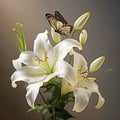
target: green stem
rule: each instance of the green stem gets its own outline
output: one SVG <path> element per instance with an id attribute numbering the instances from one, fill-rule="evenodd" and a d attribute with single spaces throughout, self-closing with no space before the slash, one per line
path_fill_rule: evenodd
<path id="1" fill-rule="evenodd" d="M 44 97 L 41 92 L 42 91 L 39 91 L 40 95 L 41 95 L 42 99 L 46 105 L 46 103 L 47 103 Z"/>
<path id="2" fill-rule="evenodd" d="M 52 110 L 53 120 L 56 120 L 56 115 L 55 108 L 52 108 Z"/>
<path id="3" fill-rule="evenodd" d="M 70 54 L 68 63 L 71 64 L 72 62 L 72 54 L 71 56 Z"/>
<path id="4" fill-rule="evenodd" d="M 105 73 L 112 71 L 111 67 L 110 69 L 104 71 L 98 76 L 96 80 L 100 79 Z"/>
<path id="5" fill-rule="evenodd" d="M 71 33 L 71 38 L 73 38 L 75 31 L 74 29 Z"/>

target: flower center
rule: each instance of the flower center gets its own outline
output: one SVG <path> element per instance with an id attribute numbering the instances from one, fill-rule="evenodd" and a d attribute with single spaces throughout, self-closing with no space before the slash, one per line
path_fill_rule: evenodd
<path id="1" fill-rule="evenodd" d="M 84 78 L 86 78 L 87 73 L 88 75 L 88 70 L 83 71 L 79 70 L 77 70 L 78 77 L 79 76 L 80 76 Z"/>
<path id="2" fill-rule="evenodd" d="M 48 59 L 47 52 L 46 52 L 43 59 L 41 59 L 37 56 L 36 55 L 35 61 L 37 62 L 37 66 L 41 67 L 43 69 L 48 73 L 51 73 L 51 70 L 48 63 Z"/>
<path id="3" fill-rule="evenodd" d="M 37 55 L 35 61 L 38 61 L 38 64 L 42 64 L 40 63 L 45 62 L 48 60 L 47 52 L 46 52 L 44 57 L 42 61 L 42 59 L 40 59 Z"/>

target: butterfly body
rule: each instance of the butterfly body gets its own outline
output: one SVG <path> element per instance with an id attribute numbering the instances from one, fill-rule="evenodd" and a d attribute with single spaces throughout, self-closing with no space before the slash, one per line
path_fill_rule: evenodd
<path id="1" fill-rule="evenodd" d="M 57 11 L 55 11 L 55 15 L 53 15 L 49 13 L 46 14 L 46 17 L 51 26 L 55 31 L 56 32 L 62 35 L 65 35 L 65 37 L 67 33 L 71 33 L 73 27 L 70 25 L 69 26 L 67 22 L 62 15 Z"/>

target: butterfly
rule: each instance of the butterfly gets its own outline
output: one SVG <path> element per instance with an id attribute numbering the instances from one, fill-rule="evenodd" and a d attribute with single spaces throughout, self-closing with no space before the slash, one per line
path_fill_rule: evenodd
<path id="1" fill-rule="evenodd" d="M 72 25 L 68 25 L 68 24 L 64 17 L 57 11 L 56 12 L 55 10 L 54 15 L 50 14 L 51 13 L 46 13 L 46 15 L 45 15 L 48 21 L 51 26 L 55 31 L 56 32 L 62 35 L 68 36 L 65 34 L 70 33 L 71 33 L 71 32 L 73 28 L 73 26 Z"/>

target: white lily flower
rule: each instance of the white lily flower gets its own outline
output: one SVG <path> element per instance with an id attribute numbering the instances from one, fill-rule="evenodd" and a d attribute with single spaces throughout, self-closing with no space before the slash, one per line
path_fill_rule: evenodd
<path id="1" fill-rule="evenodd" d="M 71 91 L 73 91 L 74 97 L 75 95 L 75 100 L 74 104 L 73 111 L 78 112 L 82 112 L 86 107 L 88 105 L 91 94 L 92 93 L 97 93 L 99 98 L 98 97 L 98 102 L 96 106 L 94 107 L 97 109 L 98 109 L 103 106 L 103 105 L 105 101 L 103 97 L 101 95 L 99 91 L 98 86 L 94 81 L 96 80 L 96 78 L 88 77 L 87 78 L 88 72 L 88 68 L 87 63 L 85 59 L 82 55 L 75 52 L 74 53 L 74 68 L 77 73 L 77 79 L 78 81 L 76 85 L 70 84 L 68 84 L 68 81 L 64 82 L 64 81 L 62 82 L 66 84 L 62 86 L 62 92 L 63 94 L 67 93 Z"/>
<path id="2" fill-rule="evenodd" d="M 33 51 L 26 51 L 21 53 L 18 59 L 14 60 L 13 61 L 13 66 L 15 67 L 16 71 L 12 74 L 11 78 L 13 87 L 15 87 L 17 86 L 16 82 L 19 81 L 23 81 L 29 84 L 27 85 L 26 89 L 27 91 L 26 98 L 28 103 L 30 107 L 34 108 L 34 103 L 36 99 L 39 92 L 39 88 L 43 85 L 43 83 L 48 81 L 52 78 L 56 76 L 61 77 L 65 79 L 70 83 L 74 85 L 77 82 L 75 72 L 72 67 L 72 66 L 63 60 L 64 58 L 70 51 L 73 47 L 77 47 L 77 48 L 81 49 L 81 47 L 77 41 L 73 39 L 67 39 L 61 42 L 54 47 L 50 44 L 47 34 L 49 32 L 45 31 L 44 33 L 39 33 L 36 38 L 34 42 L 34 47 Z M 74 78 L 74 82 L 73 80 Z"/>
<path id="3" fill-rule="evenodd" d="M 78 78 L 78 83 L 77 83 L 75 87 L 74 85 L 73 92 L 75 97 L 75 101 L 73 109 L 73 111 L 80 112 L 84 110 L 88 103 L 91 95 L 91 93 L 97 93 L 99 98 L 98 101 L 97 106 L 96 104 L 95 108 L 98 109 L 103 106 L 103 105 L 105 101 L 103 97 L 101 95 L 98 89 L 98 85 L 94 82 L 95 78 L 92 79 L 91 77 L 87 77 L 88 73 L 88 70 L 87 63 L 84 57 L 81 55 L 75 52 L 74 53 L 74 68 L 76 69 Z"/>

